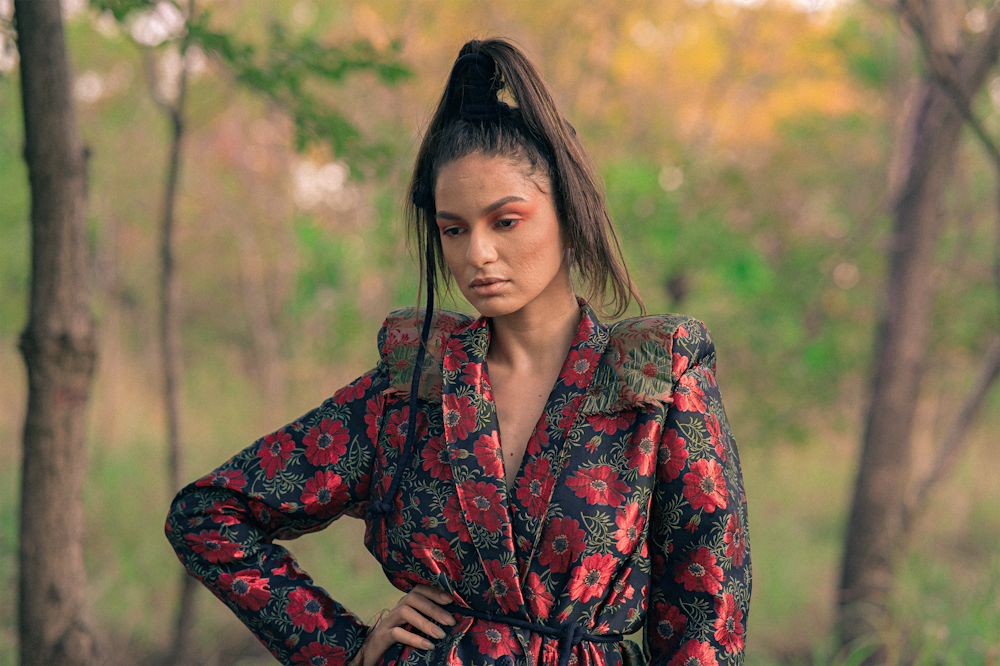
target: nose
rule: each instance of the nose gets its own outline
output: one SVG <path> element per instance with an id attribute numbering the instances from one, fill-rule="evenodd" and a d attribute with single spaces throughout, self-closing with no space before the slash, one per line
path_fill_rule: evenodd
<path id="1" fill-rule="evenodd" d="M 493 240 L 488 232 L 481 229 L 477 226 L 470 231 L 469 238 L 469 244 L 467 248 L 467 260 L 468 264 L 476 268 L 480 268 L 497 260 L 497 253 Z"/>

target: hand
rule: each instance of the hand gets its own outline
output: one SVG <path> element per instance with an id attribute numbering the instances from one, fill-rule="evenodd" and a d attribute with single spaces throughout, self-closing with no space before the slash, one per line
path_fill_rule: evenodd
<path id="1" fill-rule="evenodd" d="M 436 623 L 451 626 L 455 624 L 454 616 L 439 605 L 453 602 L 452 597 L 441 590 L 427 585 L 418 585 L 399 601 L 397 605 L 382 618 L 368 636 L 364 646 L 362 666 L 374 666 L 391 645 L 398 643 L 420 649 L 429 649 L 433 647 L 433 643 L 423 636 L 406 630 L 402 625 L 408 624 L 426 636 L 436 639 L 444 637 L 445 633 Z"/>

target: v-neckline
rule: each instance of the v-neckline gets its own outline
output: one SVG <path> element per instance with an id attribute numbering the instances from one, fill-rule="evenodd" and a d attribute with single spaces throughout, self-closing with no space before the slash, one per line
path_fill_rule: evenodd
<path id="1" fill-rule="evenodd" d="M 495 561 L 506 571 L 508 566 L 515 566 L 514 575 L 523 579 L 538 548 L 553 490 L 563 470 L 563 463 L 573 446 L 567 437 L 573 426 L 608 340 L 608 328 L 597 320 L 590 308 L 581 300 L 582 316 L 574 339 L 527 444 L 510 489 L 506 482 L 506 463 L 500 443 L 499 421 L 485 362 L 490 340 L 489 324 L 483 316 L 454 332 L 446 345 L 443 358 L 442 393 L 446 444 L 452 469 L 452 476 L 470 535 L 492 583 L 493 577 L 486 561 Z"/>
<path id="2" fill-rule="evenodd" d="M 542 408 L 530 432 L 518 462 L 518 468 L 508 486 L 507 479 L 507 467 L 508 463 L 503 446 L 503 433 L 499 420 L 499 410 L 497 406 L 496 397 L 489 374 L 489 365 L 488 360 L 484 355 L 483 362 L 483 372 L 484 382 L 489 388 L 489 392 L 492 397 L 491 403 L 493 418 L 495 422 L 500 451 L 500 457 L 503 467 L 503 484 L 507 508 L 512 516 L 515 509 L 512 498 L 519 480 L 524 475 L 524 470 L 532 440 L 538 436 L 539 429 L 544 427 L 546 407 L 552 398 L 560 379 L 557 376 L 545 400 L 542 404 Z"/>

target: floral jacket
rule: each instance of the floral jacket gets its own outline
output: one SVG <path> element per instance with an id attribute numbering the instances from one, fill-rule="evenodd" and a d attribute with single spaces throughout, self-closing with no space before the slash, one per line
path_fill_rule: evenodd
<path id="1" fill-rule="evenodd" d="M 630 641 L 604 643 L 584 640 L 573 648 L 570 663 L 607 666 L 639 664 L 742 665 L 751 580 L 745 499 L 737 453 L 714 377 L 715 353 L 708 331 L 699 321 L 680 315 L 649 316 L 603 325 L 584 303 L 583 316 L 565 364 L 528 445 L 513 489 L 507 493 L 496 413 L 485 361 L 490 341 L 490 320 L 436 310 L 419 392 L 416 448 L 387 518 L 365 517 L 366 505 L 385 494 L 405 441 L 409 392 L 423 312 L 410 307 L 390 314 L 378 336 L 381 359 L 376 367 L 297 420 L 258 441 L 176 495 L 167 520 L 166 534 L 186 568 L 227 604 L 283 664 L 320 666 L 347 663 L 358 653 L 369 628 L 318 586 L 277 541 L 318 530 L 343 515 L 366 518 L 366 544 L 395 586 L 404 592 L 421 582 L 447 590 L 461 606 L 554 627 L 574 621 L 592 634 L 644 632 L 644 648 Z M 428 651 L 393 645 L 380 664 L 551 665 L 558 661 L 560 639 L 506 624 L 456 614 L 457 624 Z"/>

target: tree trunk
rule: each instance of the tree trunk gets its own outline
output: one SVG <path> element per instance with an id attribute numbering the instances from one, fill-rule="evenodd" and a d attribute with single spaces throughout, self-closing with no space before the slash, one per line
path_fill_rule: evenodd
<path id="1" fill-rule="evenodd" d="M 180 294 L 175 268 L 174 249 L 175 210 L 182 157 L 184 130 L 183 114 L 187 88 L 186 41 L 181 47 L 182 68 L 176 98 L 167 108 L 172 130 L 170 155 L 167 170 L 162 212 L 160 244 L 161 259 L 161 356 L 164 380 L 164 401 L 167 424 L 168 450 L 168 469 L 171 492 L 178 492 L 182 486 L 183 472 L 182 465 L 181 386 L 183 366 L 182 362 L 178 313 Z M 180 599 L 172 638 L 165 660 L 168 665 L 182 664 L 189 654 L 194 619 L 195 594 L 198 582 L 183 570 L 180 582 Z"/>
<path id="2" fill-rule="evenodd" d="M 16 0 L 13 6 L 18 38 L 25 133 L 25 156 L 31 185 L 32 275 L 29 319 L 19 344 L 26 362 L 29 386 L 24 432 L 20 532 L 19 638 L 21 666 L 80 666 L 94 661 L 94 641 L 85 623 L 86 593 L 82 552 L 83 514 L 81 491 L 85 468 L 84 431 L 86 408 L 96 355 L 93 323 L 90 310 L 89 261 L 85 216 L 86 166 L 71 97 L 71 83 L 59 0 Z"/>
<path id="3" fill-rule="evenodd" d="M 918 118 L 912 139 L 914 146 L 905 183 L 895 210 L 893 233 L 889 250 L 889 270 L 874 354 L 875 372 L 842 569 L 839 617 L 842 642 L 846 645 L 861 639 L 875 639 L 884 628 L 886 604 L 893 580 L 894 543 L 902 527 L 903 500 L 910 473 L 912 427 L 930 330 L 933 289 L 931 274 L 935 244 L 940 234 L 940 197 L 949 174 L 963 120 L 946 96 L 934 86 L 927 83 L 920 92 Z M 876 655 L 876 663 L 884 663 L 885 655 Z"/>
<path id="4" fill-rule="evenodd" d="M 905 492 L 910 478 L 912 429 L 927 350 L 932 315 L 934 249 L 942 228 L 940 210 L 942 195 L 950 173 L 964 119 L 954 103 L 937 84 L 926 82 L 919 94 L 917 118 L 903 153 L 909 155 L 904 181 L 894 212 L 894 226 L 889 252 L 889 270 L 873 357 L 875 363 L 872 392 L 847 535 L 840 585 L 838 624 L 842 646 L 856 645 L 861 641 L 873 641 L 878 648 L 867 663 L 886 663 L 887 653 L 881 638 L 888 619 L 886 606 L 893 582 L 895 560 L 903 530 Z M 997 59 L 1000 31 L 995 22 L 977 45 L 963 53 L 951 54 L 962 91 L 969 100 L 980 87 Z"/>

